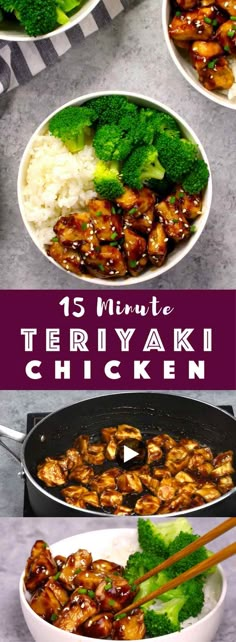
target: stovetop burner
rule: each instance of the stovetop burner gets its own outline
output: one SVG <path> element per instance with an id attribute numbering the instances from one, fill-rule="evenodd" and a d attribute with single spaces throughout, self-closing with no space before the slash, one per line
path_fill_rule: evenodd
<path id="1" fill-rule="evenodd" d="M 235 497 L 231 495 L 228 499 L 221 503 L 221 517 L 235 517 Z M 28 413 L 27 416 L 26 433 L 28 434 L 40 420 L 47 416 L 49 413 L 42 412 L 38 413 Z M 32 510 L 29 500 L 27 487 L 25 482 L 24 494 L 23 517 L 33 517 L 35 516 Z M 234 415 L 233 407 L 230 405 L 221 405 L 220 408 L 228 412 L 229 414 Z"/>

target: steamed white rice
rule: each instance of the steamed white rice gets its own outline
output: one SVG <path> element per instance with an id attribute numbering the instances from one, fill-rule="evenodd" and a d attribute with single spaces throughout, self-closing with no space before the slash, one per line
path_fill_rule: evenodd
<path id="1" fill-rule="evenodd" d="M 84 208 L 90 199 L 96 196 L 93 183 L 93 177 L 97 161 L 92 145 L 86 145 L 81 152 L 72 154 L 61 140 L 47 133 L 40 135 L 35 139 L 31 153 L 27 170 L 25 186 L 23 192 L 25 208 L 25 216 L 42 248 L 54 236 L 53 227 L 59 217 Z"/>

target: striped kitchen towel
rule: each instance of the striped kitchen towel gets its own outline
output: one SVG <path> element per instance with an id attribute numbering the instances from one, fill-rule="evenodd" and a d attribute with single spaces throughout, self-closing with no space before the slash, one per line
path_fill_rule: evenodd
<path id="1" fill-rule="evenodd" d="M 33 42 L 12 42 L 0 40 L 0 94 L 8 91 L 18 86 L 27 82 L 34 76 L 48 66 L 53 64 L 67 51 L 75 44 L 96 31 L 119 15 L 122 11 L 126 10 L 135 5 L 135 0 L 101 0 L 95 8 L 80 24 L 72 28 L 66 32 L 53 37 L 54 38 Z"/>

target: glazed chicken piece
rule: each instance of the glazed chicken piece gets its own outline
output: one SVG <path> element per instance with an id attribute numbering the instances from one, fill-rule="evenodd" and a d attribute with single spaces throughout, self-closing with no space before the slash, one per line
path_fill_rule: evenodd
<path id="1" fill-rule="evenodd" d="M 82 434 L 77 437 L 74 442 L 74 448 L 77 449 L 77 447 L 79 452 L 82 456 L 82 457 L 87 454 L 88 447 L 89 443 L 89 437 L 88 435 L 84 435 Z"/>
<path id="2" fill-rule="evenodd" d="M 65 455 L 66 463 L 66 467 L 68 471 L 72 470 L 72 468 L 82 465 L 82 458 L 80 454 L 77 449 L 73 448 L 67 450 Z"/>
<path id="3" fill-rule="evenodd" d="M 161 460 L 163 456 L 163 452 L 159 444 L 159 440 L 160 441 L 158 437 L 153 437 L 155 438 L 148 439 L 146 443 L 147 447 L 147 463 L 149 464 Z"/>
<path id="4" fill-rule="evenodd" d="M 144 638 L 145 634 L 144 613 L 139 609 L 134 609 L 131 614 L 127 614 L 124 618 L 118 620 L 114 620 L 112 632 L 112 639 L 119 640 L 139 640 Z"/>
<path id="5" fill-rule="evenodd" d="M 168 452 L 165 463 L 167 467 L 173 475 L 174 475 L 180 471 L 185 469 L 188 465 L 188 464 L 190 457 L 189 453 L 186 448 L 179 446 L 173 448 Z"/>
<path id="6" fill-rule="evenodd" d="M 178 483 L 179 484 L 183 484 L 190 483 L 195 481 L 193 476 L 192 476 L 188 473 L 184 471 L 181 471 L 176 474 L 175 479 Z"/>
<path id="7" fill-rule="evenodd" d="M 128 268 L 129 273 L 133 276 L 138 276 L 144 270 L 146 266 L 148 261 L 147 250 L 147 245 L 146 240 L 135 232 L 127 228 L 124 231 L 124 242 L 123 246 L 124 252 L 126 256 Z"/>
<path id="8" fill-rule="evenodd" d="M 198 195 L 191 195 L 187 193 L 181 188 L 177 190 L 177 196 L 181 203 L 182 213 L 187 219 L 191 221 L 198 217 L 198 216 L 202 214 L 202 197 Z M 202 43 L 197 43 L 200 44 Z"/>
<path id="9" fill-rule="evenodd" d="M 54 559 L 56 563 L 57 567 L 57 571 L 61 571 L 62 569 L 62 568 L 66 562 L 66 557 L 59 555 L 58 555 L 54 557 Z"/>
<path id="10" fill-rule="evenodd" d="M 231 16 L 236 16 L 236 0 L 215 0 L 215 5 L 224 10 Z"/>
<path id="11" fill-rule="evenodd" d="M 151 475 L 140 473 L 140 478 L 142 482 L 143 485 L 155 495 L 158 495 L 159 483 L 159 481 L 158 480 L 153 478 Z"/>
<path id="12" fill-rule="evenodd" d="M 76 250 L 65 247 L 58 242 L 56 240 L 50 244 L 46 246 L 47 254 L 49 256 L 66 270 L 78 275 L 82 275 L 82 269 L 81 258 Z"/>
<path id="13" fill-rule="evenodd" d="M 200 0 L 176 0 L 177 5 L 183 10 L 187 11 L 199 6 Z"/>
<path id="14" fill-rule="evenodd" d="M 111 278 L 122 277 L 126 275 L 127 269 L 125 261 L 121 251 L 117 248 L 110 245 L 105 245 L 100 247 L 98 251 L 94 250 L 90 252 L 87 252 L 83 255 L 86 267 L 89 273 L 93 276 L 100 278 Z"/>
<path id="15" fill-rule="evenodd" d="M 160 267 L 164 263 L 167 253 L 167 246 L 168 238 L 166 235 L 163 225 L 159 222 L 154 225 L 152 230 L 149 235 L 147 248 L 149 259 L 154 266 Z"/>
<path id="16" fill-rule="evenodd" d="M 184 510 L 191 507 L 192 505 L 192 497 L 194 492 L 194 488 L 193 485 L 188 485 L 192 487 L 190 488 L 189 489 L 185 487 L 181 489 L 177 496 L 174 497 L 170 502 L 170 503 L 165 504 L 164 508 L 162 508 L 160 512 L 164 514 L 171 512 L 176 512 Z"/>
<path id="17" fill-rule="evenodd" d="M 151 190 L 144 186 L 141 190 L 133 190 L 127 187 L 126 186 L 124 194 L 116 199 L 117 204 L 125 211 L 135 215 L 135 214 L 139 216 L 143 214 L 149 210 L 153 209 L 155 204 L 155 195 Z M 134 208 L 137 212 L 131 212 Z"/>
<path id="18" fill-rule="evenodd" d="M 73 485 L 67 487 L 61 491 L 63 497 L 66 502 L 78 508 L 85 508 L 89 505 L 99 507 L 99 501 L 98 496 L 96 492 L 87 490 L 87 488 L 80 486 Z"/>
<path id="19" fill-rule="evenodd" d="M 101 581 L 104 577 L 104 573 L 96 573 L 95 571 L 89 570 L 87 571 L 82 571 L 77 574 L 74 578 L 74 583 L 76 587 L 84 588 L 88 590 L 93 590 L 94 592 Z"/>
<path id="20" fill-rule="evenodd" d="M 90 218 L 90 214 L 85 212 L 75 213 L 68 216 L 64 216 L 60 217 L 53 228 L 55 233 L 58 238 L 59 242 L 63 245 L 69 246 L 73 245 L 74 247 L 79 244 L 83 241 L 90 242 L 95 241 L 93 225 Z"/>
<path id="21" fill-rule="evenodd" d="M 140 479 L 137 473 L 133 472 L 124 472 L 124 473 L 120 475 L 117 479 L 117 485 L 119 489 L 122 493 L 129 493 L 133 492 L 137 493 L 141 493 L 143 489 L 141 480 Z"/>
<path id="22" fill-rule="evenodd" d="M 89 464 L 96 465 L 101 465 L 104 463 L 105 459 L 105 445 L 101 443 L 97 444 L 93 443 L 95 444 L 88 444 L 88 447 L 87 452 L 84 456 L 84 461 Z"/>
<path id="23" fill-rule="evenodd" d="M 96 598 L 99 604 L 101 611 L 110 611 L 117 612 L 133 601 L 136 591 L 131 588 L 126 579 L 121 576 L 115 575 L 110 576 L 101 581 L 96 590 Z"/>
<path id="24" fill-rule="evenodd" d="M 227 52 L 232 55 L 236 55 L 236 25 L 235 21 L 231 20 L 229 20 L 220 25 L 221 26 L 217 29 L 216 36 L 217 40 L 224 50 L 227 46 Z"/>
<path id="25" fill-rule="evenodd" d="M 66 589 L 71 591 L 76 588 L 75 579 L 79 571 L 87 571 L 92 563 L 92 556 L 87 550 L 81 549 L 76 552 L 68 557 L 60 575 L 60 581 Z"/>
<path id="26" fill-rule="evenodd" d="M 113 614 L 108 612 L 109 613 L 100 613 L 91 617 L 83 624 L 82 628 L 82 632 L 84 636 L 91 638 L 102 639 L 111 638 L 113 618 Z"/>
<path id="27" fill-rule="evenodd" d="M 136 439 L 141 441 L 142 439 L 142 435 L 139 429 L 135 427 L 131 426 L 127 424 L 121 424 L 120 426 L 119 424 L 115 434 L 115 438 L 117 442 L 123 441 L 127 439 Z"/>
<path id="28" fill-rule="evenodd" d="M 179 443 L 180 446 L 184 446 L 191 454 L 197 447 L 198 449 L 200 446 L 198 441 L 194 439 L 182 438 Z"/>
<path id="29" fill-rule="evenodd" d="M 194 67 L 198 71 L 204 68 L 213 59 L 218 57 L 224 53 L 223 49 L 219 43 L 215 41 L 207 41 L 209 42 L 201 41 L 197 41 L 192 44 L 190 53 L 192 62 Z"/>
<path id="30" fill-rule="evenodd" d="M 230 450 L 223 453 L 221 453 L 214 459 L 213 463 L 214 469 L 211 474 L 211 478 L 215 479 L 229 475 L 234 473 L 235 471 L 233 467 L 233 451 Z"/>
<path id="31" fill-rule="evenodd" d="M 72 633 L 76 633 L 79 627 L 90 617 L 98 613 L 98 607 L 95 600 L 85 594 L 78 594 L 80 589 L 76 589 L 72 595 L 69 601 L 64 608 L 63 608 L 54 624 L 57 627 L 64 630 Z"/>
<path id="32" fill-rule="evenodd" d="M 158 480 L 161 480 L 165 478 L 170 478 L 171 476 L 171 474 L 169 470 L 164 466 L 162 467 L 155 467 L 152 472 L 153 477 Z"/>
<path id="33" fill-rule="evenodd" d="M 229 65 L 227 58 L 222 56 L 212 61 L 212 65 L 210 69 L 208 65 L 199 71 L 199 79 L 205 88 L 209 90 L 222 89 L 228 90 L 233 85 L 234 81 L 234 76 L 232 70 Z"/>
<path id="34" fill-rule="evenodd" d="M 120 505 L 122 506 L 117 507 L 115 511 L 114 510 L 114 515 L 122 516 L 125 515 L 131 515 L 133 511 L 132 510 L 132 509 L 126 506 Z"/>
<path id="35" fill-rule="evenodd" d="M 210 482 L 205 482 L 200 488 L 196 489 L 196 494 L 201 496 L 205 501 L 207 503 L 215 500 L 216 499 L 220 497 L 220 493 L 217 488 L 215 484 Z"/>
<path id="36" fill-rule="evenodd" d="M 72 470 L 69 475 L 69 480 L 74 480 L 86 485 L 89 484 L 89 483 L 94 476 L 94 472 L 92 468 L 90 466 L 80 465 L 79 466 L 75 466 Z"/>
<path id="37" fill-rule="evenodd" d="M 190 226 L 182 210 L 182 204 L 180 199 L 175 199 L 174 203 L 171 198 L 176 198 L 170 196 L 156 206 L 156 212 L 159 217 L 159 221 L 164 225 L 165 235 L 177 242 L 189 238 L 190 234 Z"/>
<path id="38" fill-rule="evenodd" d="M 37 477 L 46 484 L 47 487 L 61 486 L 65 484 L 67 480 L 67 472 L 59 460 L 54 459 L 47 456 L 44 463 L 40 464 L 37 469 Z"/>
<path id="39" fill-rule="evenodd" d="M 115 508 L 121 505 L 123 501 L 123 494 L 116 490 L 106 490 L 104 491 L 103 491 L 100 497 L 100 501 L 102 508 Z"/>
<path id="40" fill-rule="evenodd" d="M 201 466 L 203 471 L 204 464 L 213 462 L 213 455 L 211 449 L 209 448 L 196 448 L 193 452 L 190 459 L 189 460 L 187 468 L 189 470 L 198 474 L 200 474 Z"/>
<path id="41" fill-rule="evenodd" d="M 69 598 L 67 591 L 63 588 L 59 582 L 52 579 L 50 579 L 43 588 L 35 592 L 31 600 L 30 605 L 34 612 L 45 620 L 50 622 L 52 616 L 57 616 L 66 603 L 68 602 Z"/>
<path id="42" fill-rule="evenodd" d="M 105 443 L 109 443 L 110 440 L 112 436 L 114 436 L 117 430 L 117 428 L 115 427 L 106 427 L 101 430 L 101 435 L 102 439 Z"/>
<path id="43" fill-rule="evenodd" d="M 91 569 L 97 573 L 101 573 L 107 575 L 113 574 L 116 573 L 122 573 L 124 570 L 122 566 L 115 563 L 111 561 L 100 559 L 93 561 L 91 568 Z"/>
<path id="44" fill-rule="evenodd" d="M 209 19 L 211 20 L 215 18 L 215 8 L 210 6 L 183 13 L 179 16 L 174 16 L 169 26 L 169 34 L 176 42 L 177 45 L 179 43 L 176 41 L 207 40 L 213 35 L 213 25 L 204 19 Z"/>
<path id="45" fill-rule="evenodd" d="M 154 210 L 153 208 L 147 211 L 140 215 L 138 211 L 135 214 L 134 210 L 131 210 L 132 213 L 128 212 L 125 213 L 123 219 L 124 223 L 127 228 L 131 228 L 135 232 L 146 235 L 150 233 L 151 231 L 154 220 Z"/>
<path id="46" fill-rule="evenodd" d="M 115 436 L 112 436 L 107 446 L 105 456 L 106 454 L 106 459 L 108 459 L 109 461 L 113 461 L 117 458 L 116 457 L 118 446 L 118 444 L 115 438 Z"/>
<path id="47" fill-rule="evenodd" d="M 147 494 L 142 497 L 138 499 L 135 505 L 135 512 L 139 515 L 151 515 L 157 513 L 160 507 L 161 502 L 158 498 L 152 495 Z"/>
<path id="48" fill-rule="evenodd" d="M 49 577 L 54 576 L 57 572 L 57 567 L 56 563 L 53 558 L 47 544 L 42 540 L 37 540 L 32 548 L 30 556 L 27 561 L 24 580 L 25 586 L 28 592 L 32 593 L 39 587 L 47 581 Z"/>
<path id="49" fill-rule="evenodd" d="M 230 475 L 226 475 L 221 477 L 220 477 L 218 481 L 217 482 L 217 488 L 221 494 L 227 493 L 227 492 L 233 488 L 234 488 L 234 484 L 232 479 Z"/>
<path id="50" fill-rule="evenodd" d="M 161 501 L 165 502 L 169 502 L 174 498 L 177 493 L 179 489 L 179 485 L 175 478 L 163 478 L 160 483 L 158 491 L 158 497 Z"/>
<path id="51" fill-rule="evenodd" d="M 109 469 L 98 475 L 94 477 L 90 485 L 92 489 L 96 490 L 99 494 L 106 490 L 112 490 L 116 488 L 116 478 L 120 475 L 121 471 L 117 468 L 112 468 L 114 469 Z"/>
<path id="52" fill-rule="evenodd" d="M 112 203 L 110 201 L 97 199 L 94 199 L 89 202 L 89 212 L 90 216 L 98 241 L 114 241 L 122 236 L 122 219 L 120 215 L 113 213 Z"/>

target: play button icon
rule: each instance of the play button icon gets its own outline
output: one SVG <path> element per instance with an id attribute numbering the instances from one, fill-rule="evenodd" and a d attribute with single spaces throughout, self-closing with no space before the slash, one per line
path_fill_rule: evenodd
<path id="1" fill-rule="evenodd" d="M 137 468 L 143 465 L 146 459 L 146 447 L 144 442 L 139 440 L 130 438 L 123 441 L 119 445 L 116 458 L 119 465 L 126 469 Z"/>

